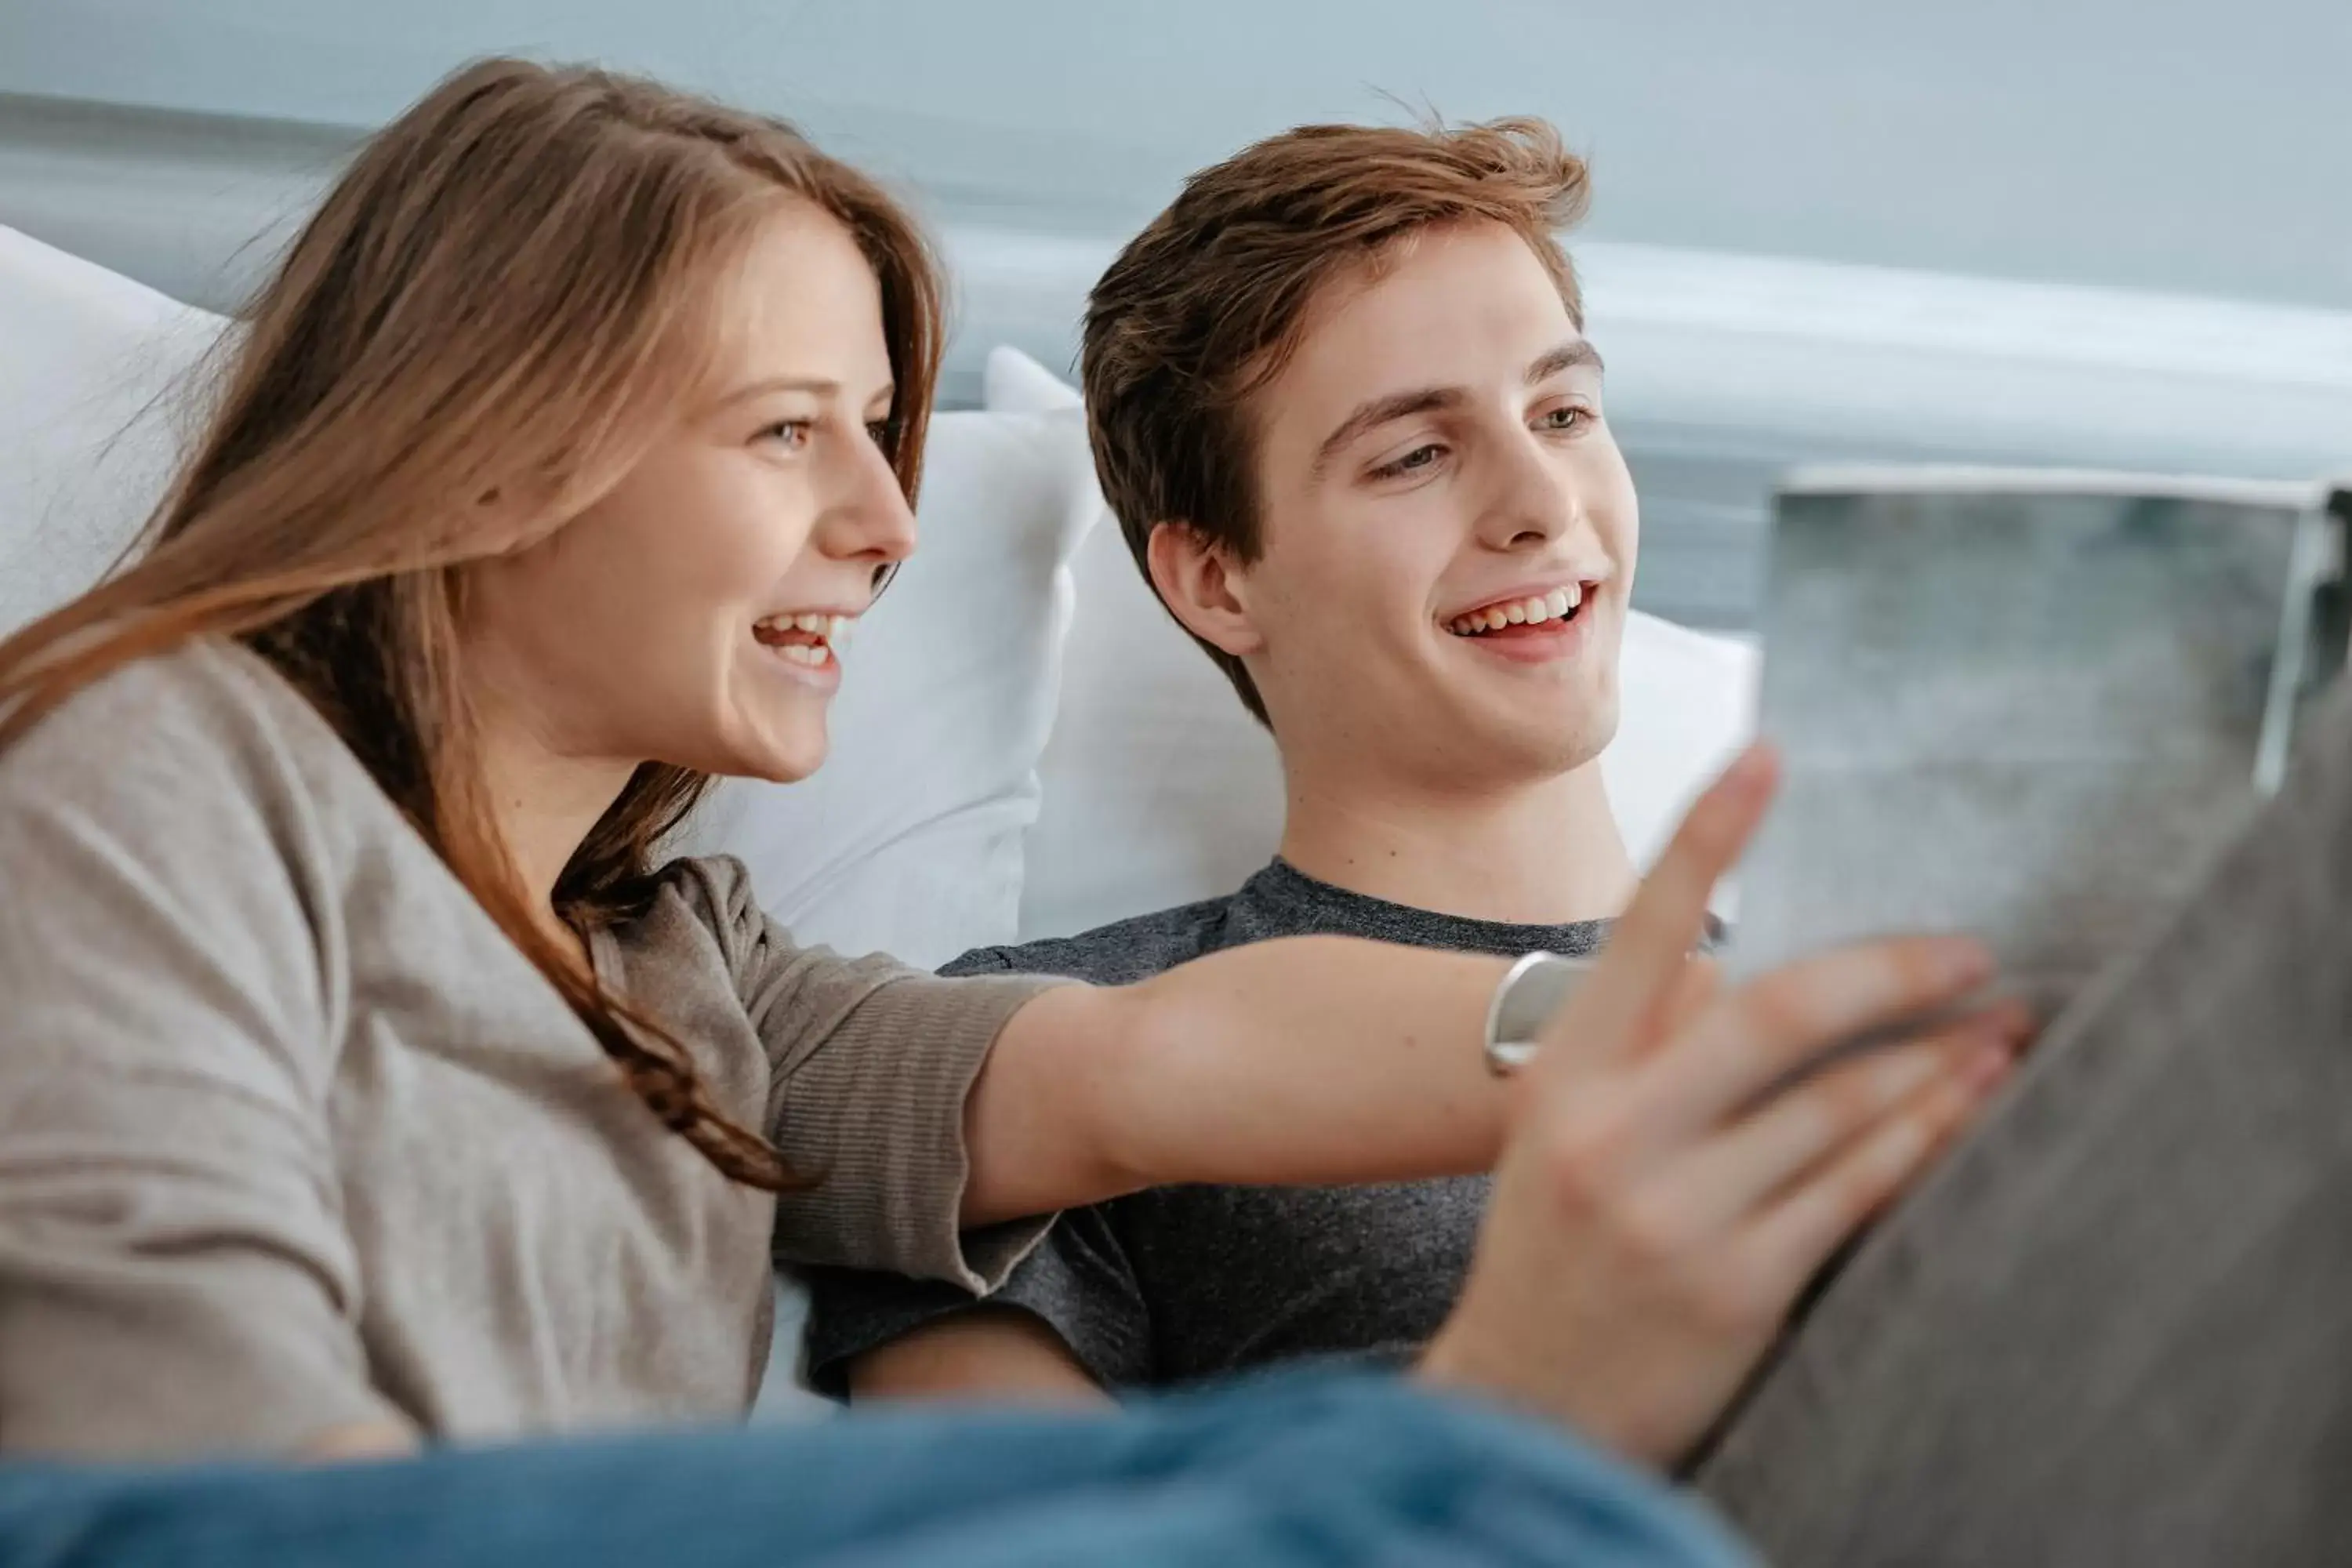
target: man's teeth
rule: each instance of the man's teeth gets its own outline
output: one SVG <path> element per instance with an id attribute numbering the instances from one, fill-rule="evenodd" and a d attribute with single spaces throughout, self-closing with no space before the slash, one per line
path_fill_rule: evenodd
<path id="1" fill-rule="evenodd" d="M 1582 595 L 1580 584 L 1572 584 L 1545 595 L 1488 605 L 1458 617 L 1449 624 L 1449 629 L 1456 635 L 1474 635 L 1512 625 L 1537 624 L 1563 617 L 1580 605 Z"/>

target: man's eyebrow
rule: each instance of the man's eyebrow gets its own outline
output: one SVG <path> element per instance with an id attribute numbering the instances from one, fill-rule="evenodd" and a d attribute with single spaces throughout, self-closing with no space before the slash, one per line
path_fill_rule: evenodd
<path id="1" fill-rule="evenodd" d="M 1460 387 L 1423 387 L 1374 398 L 1359 405 L 1319 445 L 1311 471 L 1318 479 L 1339 451 L 1366 432 L 1389 422 L 1457 405 L 1467 401 L 1467 393 Z"/>
<path id="2" fill-rule="evenodd" d="M 1597 374 L 1606 371 L 1601 356 L 1590 342 L 1580 337 L 1563 343 L 1534 360 L 1526 370 L 1524 380 L 1530 386 L 1565 371 L 1587 366 Z"/>

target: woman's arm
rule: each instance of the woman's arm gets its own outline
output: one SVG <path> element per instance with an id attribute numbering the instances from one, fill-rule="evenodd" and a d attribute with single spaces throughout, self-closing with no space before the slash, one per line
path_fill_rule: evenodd
<path id="1" fill-rule="evenodd" d="M 1499 1151 L 1511 1084 L 1486 1070 L 1480 1044 L 1486 1009 L 1508 959 L 1404 948 L 1340 937 L 1288 938 L 1215 953 L 1129 987 L 1060 987 L 1028 1001 L 1005 1024 L 965 1103 L 971 1168 L 961 1214 L 970 1226 L 1087 1204 L 1148 1186 L 1192 1183 L 1319 1184 L 1423 1178 L 1486 1170 Z"/>
<path id="2" fill-rule="evenodd" d="M 324 898 L 299 868 L 324 862 L 308 827 L 318 816 L 242 686 L 198 678 L 217 656 L 192 654 L 130 670 L 83 694 L 0 759 L 0 1447 L 90 1458 L 382 1452 L 415 1439 L 414 1426 L 373 1385 L 354 1320 L 360 1291 L 326 1107 L 336 1039 L 330 975 L 310 914 Z"/>

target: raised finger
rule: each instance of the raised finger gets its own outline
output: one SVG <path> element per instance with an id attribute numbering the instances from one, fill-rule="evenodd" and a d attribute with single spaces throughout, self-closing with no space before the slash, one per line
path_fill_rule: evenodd
<path id="1" fill-rule="evenodd" d="M 1636 1045 L 1684 973 L 1688 956 L 1704 931 L 1707 902 L 1715 885 L 1738 859 L 1762 816 L 1774 785 L 1778 764 L 1769 748 L 1759 745 L 1743 753 L 1693 805 L 1673 838 L 1615 925 L 1599 963 L 1545 1031 L 1548 1045 L 1572 1042 L 1580 1059 Z M 1572 1053 L 1556 1049 L 1538 1052 L 1538 1064 L 1567 1062 Z"/>

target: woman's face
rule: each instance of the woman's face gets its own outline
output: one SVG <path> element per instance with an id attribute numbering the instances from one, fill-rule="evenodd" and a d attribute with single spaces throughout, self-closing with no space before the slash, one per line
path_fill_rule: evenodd
<path id="1" fill-rule="evenodd" d="M 615 489 L 540 544 L 483 564 L 469 614 L 474 652 L 499 714 L 530 730 L 539 746 L 558 759 L 633 765 L 648 760 L 717 773 L 789 781 L 812 773 L 827 752 L 826 716 L 849 626 L 869 604 L 880 568 L 905 558 L 914 544 L 914 521 L 878 439 L 894 395 L 877 279 L 846 230 L 826 214 L 797 205 L 768 225 L 734 278 L 709 391 L 663 434 Z"/>

